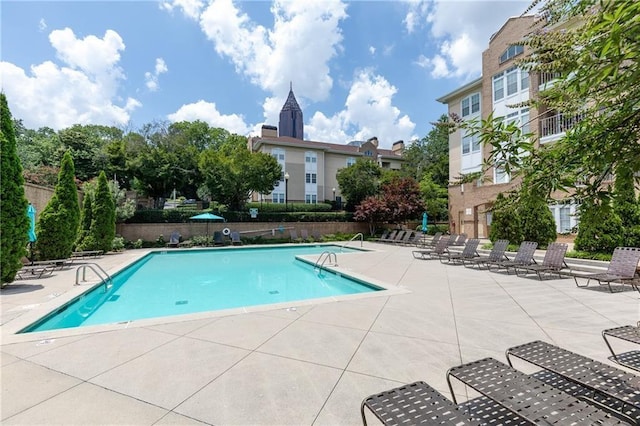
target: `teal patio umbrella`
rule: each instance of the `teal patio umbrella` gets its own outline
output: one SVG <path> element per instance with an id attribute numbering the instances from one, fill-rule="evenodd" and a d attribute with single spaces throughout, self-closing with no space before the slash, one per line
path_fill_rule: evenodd
<path id="1" fill-rule="evenodd" d="M 222 221 L 226 220 L 222 217 L 211 213 L 203 213 L 190 217 L 191 220 L 197 220 L 206 221 L 207 225 L 207 229 L 206 234 L 208 237 L 209 233 L 209 222 L 217 220 L 222 220 Z"/>
<path id="2" fill-rule="evenodd" d="M 425 233 L 426 233 L 427 229 L 428 217 L 426 210 L 423 214 L 422 223 L 422 232 Z"/>
<path id="3" fill-rule="evenodd" d="M 32 204 L 29 204 L 27 210 L 27 215 L 29 219 L 30 222 L 28 232 L 29 242 L 32 243 L 36 241 L 37 237 L 35 232 L 36 218 L 36 210 Z"/>

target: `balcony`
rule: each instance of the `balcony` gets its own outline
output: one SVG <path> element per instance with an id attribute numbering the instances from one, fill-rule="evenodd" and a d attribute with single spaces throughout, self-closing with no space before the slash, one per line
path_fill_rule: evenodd
<path id="1" fill-rule="evenodd" d="M 551 88 L 556 80 L 560 78 L 561 74 L 558 72 L 544 72 L 539 74 L 539 89 L 540 91 Z"/>
<path id="2" fill-rule="evenodd" d="M 540 139 L 540 143 L 547 143 L 561 138 L 565 133 L 565 132 L 573 127 L 582 119 L 582 115 L 573 115 L 569 116 L 559 113 L 551 116 L 540 118 L 539 131 Z"/>

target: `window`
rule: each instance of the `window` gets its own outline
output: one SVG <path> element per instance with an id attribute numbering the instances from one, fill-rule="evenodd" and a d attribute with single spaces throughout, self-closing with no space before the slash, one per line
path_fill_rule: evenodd
<path id="1" fill-rule="evenodd" d="M 283 163 L 285 160 L 285 152 L 283 149 L 277 148 L 273 148 L 271 152 L 271 155 L 278 160 L 279 164 L 281 162 Z"/>
<path id="2" fill-rule="evenodd" d="M 478 152 L 480 151 L 479 139 L 477 135 L 465 135 L 462 140 L 462 151 L 463 155 L 466 154 Z"/>
<path id="3" fill-rule="evenodd" d="M 272 195 L 272 202 L 275 203 L 279 203 L 284 204 L 285 202 L 285 194 L 280 192 L 273 192 Z"/>
<path id="4" fill-rule="evenodd" d="M 561 233 L 570 232 L 572 227 L 571 224 L 571 205 L 563 205 L 565 206 L 560 206 L 559 211 L 559 228 Z"/>
<path id="5" fill-rule="evenodd" d="M 308 163 L 316 163 L 317 161 L 317 157 L 315 153 L 311 152 L 307 152 L 305 155 L 305 162 Z"/>
<path id="6" fill-rule="evenodd" d="M 505 172 L 504 167 L 500 166 L 501 165 L 496 165 L 495 168 L 495 174 L 494 183 L 497 184 L 504 183 L 508 183 L 510 180 L 509 175 Z"/>
<path id="7" fill-rule="evenodd" d="M 521 45 L 512 45 L 507 48 L 500 57 L 499 62 L 501 64 L 514 57 L 524 52 L 524 47 Z"/>
<path id="8" fill-rule="evenodd" d="M 373 156 L 373 152 L 370 150 L 366 150 L 364 153 L 365 156 L 371 157 Z"/>
<path id="9" fill-rule="evenodd" d="M 518 68 L 512 68 L 507 70 L 506 74 L 507 84 L 507 96 L 513 95 L 518 92 Z"/>
<path id="10" fill-rule="evenodd" d="M 501 73 L 493 77 L 493 94 L 494 94 L 493 98 L 494 102 L 498 101 L 504 97 L 504 81 L 503 77 L 504 73 Z"/>
<path id="11" fill-rule="evenodd" d="M 480 110 L 480 93 L 475 93 L 471 95 L 462 99 L 461 104 L 461 113 L 462 117 L 465 117 L 474 114 L 478 113 Z"/>
<path id="12" fill-rule="evenodd" d="M 346 160 L 346 165 L 349 166 L 350 166 L 356 163 L 356 161 L 354 157 L 348 157 Z"/>
<path id="13" fill-rule="evenodd" d="M 315 173 L 306 173 L 305 179 L 306 183 L 310 183 L 315 184 L 317 183 L 317 174 Z"/>
<path id="14" fill-rule="evenodd" d="M 315 194 L 306 194 L 305 197 L 305 203 L 310 204 L 316 204 L 317 202 L 317 195 Z"/>
<path id="15" fill-rule="evenodd" d="M 529 88 L 529 75 L 528 71 L 524 70 L 521 70 L 520 75 L 521 85 L 520 83 L 521 89 L 522 90 L 524 90 Z"/>
<path id="16" fill-rule="evenodd" d="M 529 111 L 528 109 L 524 109 L 520 111 L 520 116 L 521 130 L 523 135 L 529 134 L 531 132 L 530 125 L 529 115 Z"/>

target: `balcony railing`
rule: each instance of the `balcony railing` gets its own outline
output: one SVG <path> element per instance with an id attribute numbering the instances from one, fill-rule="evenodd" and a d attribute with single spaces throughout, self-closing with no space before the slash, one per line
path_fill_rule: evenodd
<path id="1" fill-rule="evenodd" d="M 540 137 L 543 138 L 564 133 L 573 127 L 582 119 L 582 115 L 574 115 L 568 116 L 561 114 L 557 114 L 549 117 L 540 118 Z"/>
<path id="2" fill-rule="evenodd" d="M 539 84 L 541 87 L 546 85 L 550 87 L 549 83 L 551 83 L 555 80 L 560 78 L 561 74 L 558 72 L 542 72 L 544 73 L 540 73 L 540 77 Z"/>

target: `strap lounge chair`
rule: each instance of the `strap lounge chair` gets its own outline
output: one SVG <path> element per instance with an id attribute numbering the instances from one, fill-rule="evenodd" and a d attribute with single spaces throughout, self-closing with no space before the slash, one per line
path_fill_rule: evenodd
<path id="1" fill-rule="evenodd" d="M 514 268 L 517 266 L 528 265 L 535 262 L 533 257 L 537 246 L 537 242 L 524 241 L 521 244 L 513 260 L 504 260 L 496 262 L 488 262 L 487 265 L 490 270 L 494 266 L 498 269 L 506 269 L 508 274 L 510 268 Z"/>
<path id="2" fill-rule="evenodd" d="M 436 232 L 430 240 L 422 239 L 420 241 L 416 246 L 419 247 L 436 246 L 435 245 L 442 236 L 444 234 L 441 232 Z"/>
<path id="3" fill-rule="evenodd" d="M 467 234 L 465 233 L 461 233 L 463 234 L 459 234 L 455 240 L 456 241 L 452 241 L 451 245 L 458 246 L 464 246 L 466 242 L 467 238 Z"/>
<path id="4" fill-rule="evenodd" d="M 378 240 L 378 242 L 389 242 L 394 240 L 398 232 L 398 230 L 392 230 L 392 231 L 387 233 L 385 237 L 384 233 Z"/>
<path id="5" fill-rule="evenodd" d="M 576 274 L 572 274 L 575 282 L 578 287 L 588 287 L 590 280 L 596 280 L 601 285 L 607 285 L 610 292 L 614 292 L 611 286 L 611 282 L 617 282 L 623 284 L 630 284 L 635 290 L 640 291 L 638 280 L 636 279 L 638 264 L 640 260 L 640 248 L 630 247 L 617 247 L 614 251 L 606 273 L 598 273 L 586 275 L 580 275 L 580 277 L 588 279 L 586 285 L 579 285 Z"/>
<path id="6" fill-rule="evenodd" d="M 309 239 L 308 231 L 305 229 L 301 229 L 300 234 L 300 238 L 303 242 L 307 242 Z"/>
<path id="7" fill-rule="evenodd" d="M 604 330 L 603 329 L 602 336 L 614 360 L 619 364 L 635 370 L 640 371 L 640 351 L 636 350 L 624 353 L 616 353 L 613 349 L 609 340 L 612 337 L 631 343 L 638 345 L 639 350 L 640 348 L 640 324 L 635 326 L 627 325 Z"/>
<path id="8" fill-rule="evenodd" d="M 568 267 L 564 259 L 568 245 L 565 243 L 559 243 L 555 242 L 548 245 L 542 264 L 516 265 L 514 268 L 518 276 L 521 271 L 525 275 L 531 272 L 536 273 L 539 279 L 542 280 L 542 274 L 551 274 L 556 273 L 559 277 L 563 276 L 559 272 L 564 268 Z"/>
<path id="9" fill-rule="evenodd" d="M 472 420 L 465 411 L 468 411 L 461 405 L 456 405 L 435 389 L 423 381 L 419 381 L 372 395 L 364 399 L 361 405 L 361 414 L 363 425 L 367 425 L 365 414 L 366 407 L 385 425 L 415 425 L 419 424 L 432 425 L 480 425 L 479 421 Z"/>
<path id="10" fill-rule="evenodd" d="M 412 251 L 413 257 L 417 259 L 426 260 L 439 258 L 445 254 L 448 250 L 448 238 L 442 237 L 438 242 L 434 248 L 428 249 L 416 250 Z"/>
<path id="11" fill-rule="evenodd" d="M 299 242 L 301 241 L 298 236 L 297 232 L 295 229 L 291 229 L 293 230 L 290 230 L 290 241 L 293 242 Z"/>
<path id="12" fill-rule="evenodd" d="M 640 424 L 640 377 L 612 366 L 542 341 L 535 341 L 510 348 L 506 352 L 507 362 L 512 366 L 512 359 L 516 358 L 560 376 L 570 382 L 572 386 L 560 386 L 564 391 L 576 395 L 594 405 L 634 424 Z M 544 382 L 544 375 L 539 375 Z M 556 381 L 556 377 L 549 380 Z"/>
<path id="13" fill-rule="evenodd" d="M 621 424 L 610 412 L 605 412 L 538 379 L 514 369 L 510 366 L 492 358 L 485 358 L 480 360 L 450 368 L 446 375 L 453 402 L 457 404 L 456 395 L 453 390 L 451 378 L 454 378 L 495 402 L 503 406 L 524 421 L 516 424 L 574 425 Z"/>
<path id="14" fill-rule="evenodd" d="M 472 267 L 476 265 L 485 265 L 488 263 L 494 263 L 505 260 L 509 260 L 505 253 L 508 246 L 509 242 L 508 240 L 497 240 L 493 245 L 493 247 L 489 255 L 481 256 L 483 255 L 473 258 L 467 259 L 463 259 L 462 263 L 466 266 L 470 266 Z"/>
<path id="15" fill-rule="evenodd" d="M 180 242 L 181 234 L 177 231 L 173 231 L 170 236 L 170 238 L 166 245 L 168 247 L 173 247 L 175 248 L 179 246 Z"/>
<path id="16" fill-rule="evenodd" d="M 45 264 L 43 265 L 27 265 L 18 270 L 16 274 L 16 279 L 20 279 L 41 278 L 51 275 L 55 269 L 55 264 Z"/>
<path id="17" fill-rule="evenodd" d="M 478 256 L 477 250 L 479 243 L 479 239 L 471 239 L 465 244 L 463 252 L 452 252 L 448 250 L 443 254 L 440 258 L 441 263 L 450 263 L 454 264 L 458 263 L 462 264 L 466 259 L 471 259 Z"/>
<path id="18" fill-rule="evenodd" d="M 225 243 L 223 239 L 223 233 L 220 231 L 214 231 L 213 238 L 213 242 L 214 246 L 219 245 L 224 245 Z"/>
<path id="19" fill-rule="evenodd" d="M 409 242 L 413 237 L 413 235 L 415 231 L 405 231 L 405 232 L 402 238 L 393 242 L 396 244 L 404 245 L 409 243 Z"/>
<path id="20" fill-rule="evenodd" d="M 322 240 L 322 236 L 318 230 L 312 230 L 311 237 L 312 235 L 313 240 L 317 242 Z"/>

